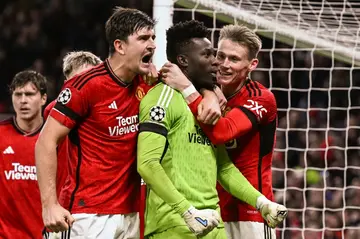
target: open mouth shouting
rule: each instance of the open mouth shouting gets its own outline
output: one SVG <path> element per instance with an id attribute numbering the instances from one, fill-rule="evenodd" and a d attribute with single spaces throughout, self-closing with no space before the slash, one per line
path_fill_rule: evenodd
<path id="1" fill-rule="evenodd" d="M 151 52 L 147 53 L 142 57 L 141 62 L 145 65 L 150 65 L 151 62 L 152 64 L 152 59 L 154 52 Z"/>

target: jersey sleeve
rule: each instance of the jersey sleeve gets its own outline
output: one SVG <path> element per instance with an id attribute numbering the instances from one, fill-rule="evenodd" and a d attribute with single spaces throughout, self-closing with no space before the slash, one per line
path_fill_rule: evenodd
<path id="1" fill-rule="evenodd" d="M 180 117 L 180 112 L 175 106 L 179 100 L 179 96 L 177 92 L 168 86 L 161 84 L 155 88 L 151 90 L 141 102 L 140 105 L 139 115 L 140 123 L 140 129 L 157 133 L 164 135 Z"/>
<path id="2" fill-rule="evenodd" d="M 242 201 L 254 207 L 256 207 L 257 198 L 262 195 L 259 191 L 257 191 L 243 175 L 236 167 L 232 162 L 228 156 L 227 152 L 223 144 L 217 147 L 218 176 L 217 174 L 218 180 L 222 187 L 231 194 Z"/>
<path id="3" fill-rule="evenodd" d="M 277 110 L 276 101 L 274 96 L 270 91 L 266 90 L 262 91 L 261 90 L 261 95 L 254 96 L 249 98 L 244 104 L 239 106 L 240 109 L 244 112 L 248 112 L 252 114 L 255 118 L 256 119 L 256 123 L 260 125 L 264 125 L 269 123 L 276 119 L 277 114 Z M 250 120 L 251 116 L 249 116 Z"/>
<path id="4" fill-rule="evenodd" d="M 88 114 L 89 106 L 88 88 L 84 87 L 80 89 L 80 90 L 70 85 L 66 86 L 65 85 L 63 89 L 60 93 L 56 101 L 55 107 L 51 110 L 50 115 L 63 125 L 71 129 L 84 117 Z"/>
<path id="5" fill-rule="evenodd" d="M 48 117 L 53 107 L 55 106 L 56 102 L 57 101 L 53 101 L 49 103 L 45 108 L 43 114 L 44 119 L 45 121 Z"/>
<path id="6" fill-rule="evenodd" d="M 140 124 L 138 140 L 137 153 L 138 172 L 147 184 L 156 194 L 176 211 L 180 214 L 184 213 L 191 205 L 181 193 L 177 190 L 161 165 L 161 161 L 167 150 L 168 146 L 167 135 L 174 123 L 179 117 L 178 111 L 176 109 L 176 99 L 174 99 L 174 95 L 175 91 L 169 87 L 164 85 L 163 87 L 157 87 L 148 93 L 141 102 L 139 116 L 140 120 Z"/>
<path id="7" fill-rule="evenodd" d="M 214 126 L 205 124 L 199 122 L 202 129 L 212 142 L 217 145 L 226 143 L 245 134 L 254 129 L 257 129 L 261 125 L 267 124 L 276 119 L 277 111 L 275 98 L 271 92 L 267 91 L 262 91 L 263 95 L 251 97 L 243 104 L 233 108 L 222 117 L 218 121 Z M 188 105 L 195 116 L 198 114 L 197 109 L 203 97 L 199 96 L 196 100 Z"/>

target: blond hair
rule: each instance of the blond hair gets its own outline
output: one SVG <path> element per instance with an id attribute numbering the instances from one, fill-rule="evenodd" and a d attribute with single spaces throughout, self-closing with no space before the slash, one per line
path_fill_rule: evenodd
<path id="1" fill-rule="evenodd" d="M 92 53 L 87 51 L 74 51 L 67 53 L 63 59 L 63 73 L 66 78 L 70 78 L 69 77 L 73 72 L 82 67 L 85 65 L 90 65 L 95 66 L 101 63 L 101 59 Z"/>
<path id="2" fill-rule="evenodd" d="M 228 39 L 232 41 L 248 48 L 248 56 L 249 60 L 256 58 L 262 46 L 262 44 L 261 39 L 256 35 L 257 34 L 247 27 L 243 25 L 228 25 L 226 26 L 225 26 L 221 29 L 220 34 L 219 40 L 226 39 Z"/>

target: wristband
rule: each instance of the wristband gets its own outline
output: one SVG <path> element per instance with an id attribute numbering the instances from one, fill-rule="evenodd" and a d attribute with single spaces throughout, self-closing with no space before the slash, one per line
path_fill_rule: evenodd
<path id="1" fill-rule="evenodd" d="M 197 91 L 193 84 L 192 84 L 186 88 L 182 91 L 181 92 L 182 96 L 183 94 L 184 99 L 185 99 L 192 94 L 197 92 Z"/>

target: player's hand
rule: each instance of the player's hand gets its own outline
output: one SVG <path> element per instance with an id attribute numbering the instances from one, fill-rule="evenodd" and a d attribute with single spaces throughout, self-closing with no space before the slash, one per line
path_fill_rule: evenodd
<path id="1" fill-rule="evenodd" d="M 192 84 L 177 65 L 169 62 L 168 62 L 163 65 L 163 66 L 160 71 L 161 72 L 162 80 L 163 82 L 172 88 L 181 92 Z"/>
<path id="2" fill-rule="evenodd" d="M 209 90 L 203 90 L 203 99 L 198 106 L 198 113 L 197 120 L 203 123 L 215 125 L 221 116 L 221 111 L 219 103 L 218 98 L 215 93 Z"/>
<path id="3" fill-rule="evenodd" d="M 142 77 L 145 83 L 151 86 L 152 85 L 156 82 L 158 81 L 158 73 L 154 64 L 150 63 L 150 68 L 149 66 L 150 70 L 149 73 L 147 75 L 143 75 Z"/>
<path id="4" fill-rule="evenodd" d="M 288 211 L 286 207 L 282 205 L 278 204 L 267 199 L 263 196 L 260 196 L 258 199 L 257 206 L 262 216 L 266 221 L 269 227 L 274 228 L 282 222 L 286 217 L 288 213 Z"/>
<path id="5" fill-rule="evenodd" d="M 219 223 L 221 220 L 219 213 L 215 210 L 207 209 L 202 210 L 198 210 L 192 206 L 182 215 L 187 225 L 192 232 L 197 236 L 203 236 L 207 234 L 212 231 L 215 227 L 217 227 Z"/>
<path id="6" fill-rule="evenodd" d="M 70 213 L 70 212 L 65 209 L 58 204 L 54 204 L 54 205 L 44 208 L 46 207 L 43 208 L 42 213 L 43 220 L 45 227 L 56 233 L 61 231 L 65 231 L 69 229 L 69 227 L 71 227 L 75 220 Z"/>
<path id="7" fill-rule="evenodd" d="M 224 111 L 226 107 L 227 103 L 226 97 L 224 95 L 221 90 L 217 85 L 214 90 L 214 92 L 216 95 L 218 99 L 221 111 Z"/>

